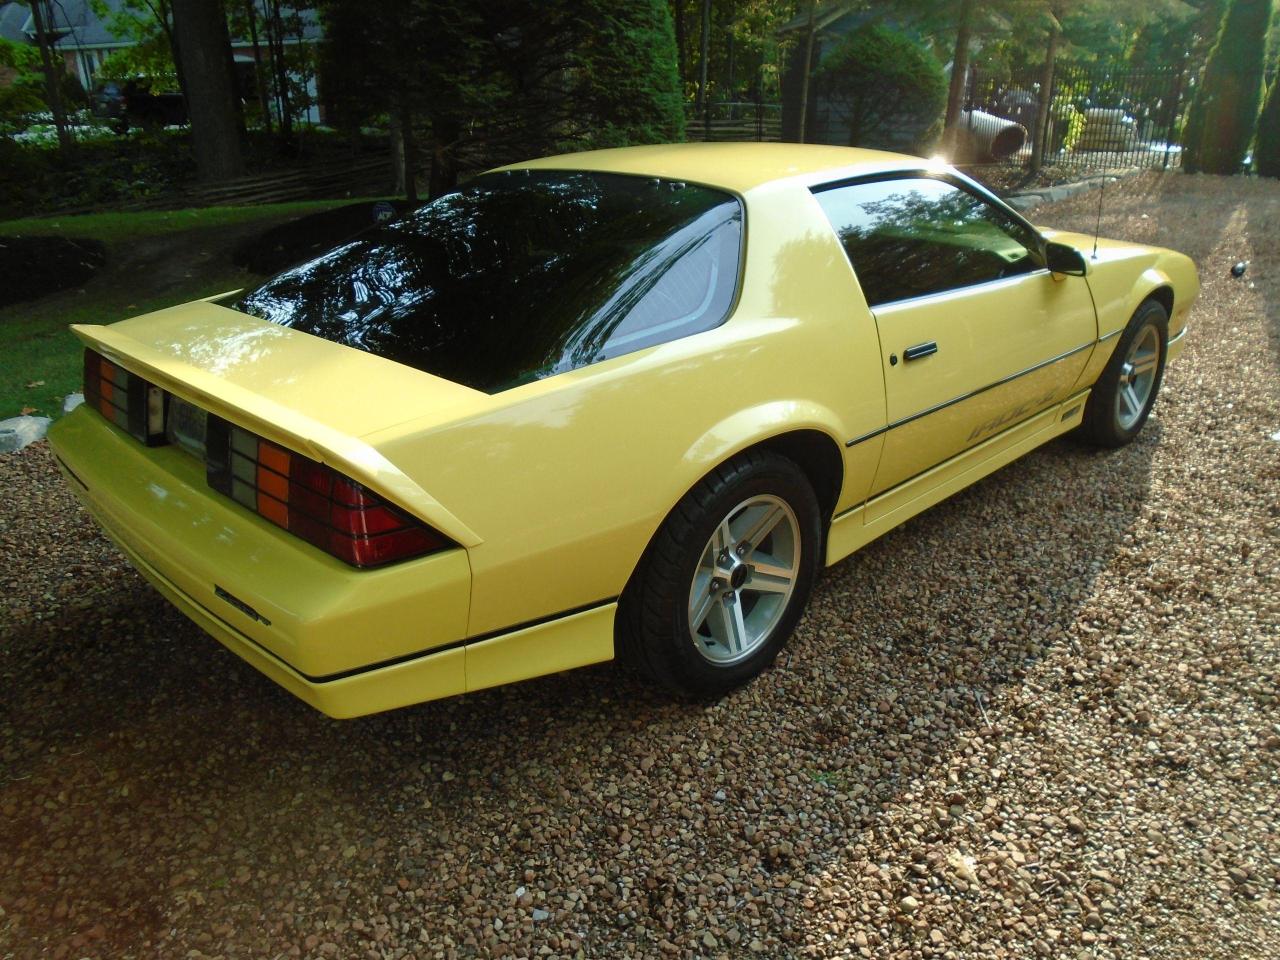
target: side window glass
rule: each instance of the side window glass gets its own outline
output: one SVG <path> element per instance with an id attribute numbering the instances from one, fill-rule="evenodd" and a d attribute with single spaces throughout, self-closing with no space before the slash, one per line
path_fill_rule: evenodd
<path id="1" fill-rule="evenodd" d="M 921 177 L 869 182 L 817 191 L 815 195 L 839 237 L 871 307 L 1024 274 L 1041 267 L 1038 239 L 1026 227 L 978 196 L 945 181 Z"/>

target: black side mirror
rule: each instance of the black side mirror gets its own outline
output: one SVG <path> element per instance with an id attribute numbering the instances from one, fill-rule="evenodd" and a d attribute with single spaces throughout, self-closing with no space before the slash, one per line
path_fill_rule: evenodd
<path id="1" fill-rule="evenodd" d="M 1083 254 L 1075 248 L 1066 244 L 1050 241 L 1045 246 L 1046 266 L 1050 271 L 1057 274 L 1084 277 L 1087 273 L 1087 263 Z"/>

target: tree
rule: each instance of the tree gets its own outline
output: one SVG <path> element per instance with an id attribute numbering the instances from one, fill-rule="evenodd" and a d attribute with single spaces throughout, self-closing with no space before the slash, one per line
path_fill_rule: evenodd
<path id="1" fill-rule="evenodd" d="M 1258 122 L 1255 149 L 1255 159 L 1257 171 L 1261 176 L 1272 177 L 1280 177 L 1280 62 L 1276 63 L 1276 74 L 1270 85 Z"/>
<path id="2" fill-rule="evenodd" d="M 8 83 L 0 84 L 0 135 L 23 129 L 32 115 L 48 109 L 42 93 L 45 84 L 39 53 L 28 45 L 0 39 L 0 72 L 7 72 L 10 78 Z"/>
<path id="3" fill-rule="evenodd" d="M 944 119 L 944 129 L 949 140 L 943 147 L 949 153 L 954 151 L 954 137 L 960 114 L 968 78 L 970 45 L 972 40 L 975 0 L 961 0 L 950 74 Z"/>
<path id="4" fill-rule="evenodd" d="M 160 81 L 160 86 L 152 86 L 157 90 L 167 80 L 175 83 L 178 90 L 187 98 L 178 56 L 170 0 L 122 0 L 113 4 L 103 0 L 91 0 L 91 8 L 103 21 L 108 31 L 118 39 L 130 41 L 130 45 L 111 53 L 110 74 L 122 79 L 142 74 Z"/>
<path id="5" fill-rule="evenodd" d="M 672 22 L 665 0 L 544 0 L 536 5 L 525 0 L 325 0 L 322 6 L 326 38 L 321 55 L 329 66 L 326 91 L 340 104 L 344 127 L 379 113 L 393 119 L 402 140 L 406 195 L 415 200 L 416 143 L 430 159 L 429 193 L 433 197 L 455 186 L 464 153 L 478 153 L 489 163 L 575 148 L 678 139 L 684 130 Z"/>
<path id="6" fill-rule="evenodd" d="M 183 75 L 187 86 L 193 150 L 199 177 L 203 180 L 212 181 L 235 177 L 243 172 L 240 138 L 241 126 L 229 51 L 229 40 L 224 12 L 218 0 L 173 0 L 174 33 L 177 41 Z"/>
<path id="7" fill-rule="evenodd" d="M 868 23 L 849 34 L 825 57 L 817 72 L 817 83 L 829 101 L 838 106 L 848 119 L 850 146 L 888 146 L 896 127 L 913 123 L 923 130 L 933 124 L 946 104 L 947 86 L 941 66 L 929 52 L 904 34 L 875 23 Z"/>
<path id="8" fill-rule="evenodd" d="M 34 27 L 36 31 L 45 81 L 46 101 L 53 116 L 60 148 L 65 155 L 72 150 L 73 144 L 63 104 L 61 87 L 62 73 L 60 56 L 56 67 L 51 47 L 51 35 L 53 26 L 52 11 L 47 4 L 48 0 L 30 0 Z"/>
<path id="9" fill-rule="evenodd" d="M 1207 61 L 1203 77 L 1192 102 L 1184 134 L 1183 167 L 1189 172 L 1232 174 L 1239 172 L 1254 133 L 1262 92 L 1268 30 L 1272 12 L 1272 0 L 1233 0 L 1223 18 L 1217 39 Z"/>

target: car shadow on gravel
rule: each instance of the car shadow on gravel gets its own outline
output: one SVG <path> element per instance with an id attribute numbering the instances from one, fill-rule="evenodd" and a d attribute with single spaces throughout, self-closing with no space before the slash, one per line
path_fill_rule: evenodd
<path id="1" fill-rule="evenodd" d="M 347 722 L 330 721 L 270 683 L 188 623 L 134 574 L 59 487 L 44 444 L 23 453 L 48 488 L 49 511 L 71 511 L 73 535 L 51 540 L 24 515 L 0 530 L 19 561 L 61 571 L 43 593 L 16 574 L 0 644 L 4 782 L 0 784 L 0 897 L 13 937 L 72 944 L 89 934 L 123 952 L 155 944 L 188 913 L 227 917 L 237 904 L 277 910 L 321 877 L 339 876 L 365 911 L 387 885 L 422 887 L 422 910 L 465 916 L 464 886 L 443 881 L 468 861 L 486 863 L 488 882 L 516 888 L 525 872 L 562 893 L 588 881 L 561 863 L 570 851 L 608 886 L 621 870 L 650 891 L 639 908 L 683 926 L 677 878 L 664 863 L 671 830 L 696 847 L 705 870 L 755 870 L 762 890 L 835 870 L 884 811 L 946 784 L 949 758 L 975 738 L 998 738 L 1014 722 L 1001 701 L 1090 608 L 1094 580 L 1115 558 L 1145 499 L 1160 422 L 1154 419 L 1137 443 L 1106 454 L 1060 440 L 927 512 L 826 572 L 784 657 L 756 682 L 715 704 L 674 704 L 608 665 Z M 797 818 L 787 794 L 804 794 L 823 831 Z M 922 844 L 949 827 L 942 817 L 920 834 Z M 275 928 L 269 942 L 288 942 L 292 930 Z"/>

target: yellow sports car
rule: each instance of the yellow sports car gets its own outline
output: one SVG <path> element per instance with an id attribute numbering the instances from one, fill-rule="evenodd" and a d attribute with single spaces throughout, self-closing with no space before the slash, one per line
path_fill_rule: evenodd
<path id="1" fill-rule="evenodd" d="M 715 696 L 749 679 L 771 662 L 798 621 L 820 565 L 834 563 L 908 518 L 1044 442 L 1072 430 L 1106 447 L 1131 441 L 1152 410 L 1166 362 L 1180 351 L 1199 281 L 1190 259 L 1168 250 L 1039 230 L 983 188 L 949 168 L 907 156 L 827 146 L 699 144 L 609 150 L 543 159 L 487 172 L 400 221 L 386 223 L 226 304 L 198 301 L 111 325 L 73 327 L 85 346 L 85 404 L 53 427 L 49 438 L 70 486 L 139 570 L 193 621 L 274 680 L 332 717 L 351 717 L 622 657 L 656 682 L 689 696 Z"/>

